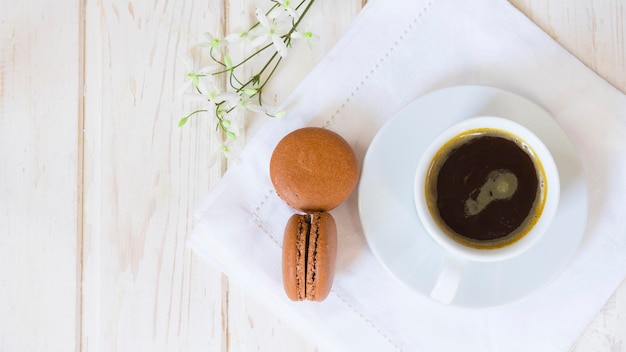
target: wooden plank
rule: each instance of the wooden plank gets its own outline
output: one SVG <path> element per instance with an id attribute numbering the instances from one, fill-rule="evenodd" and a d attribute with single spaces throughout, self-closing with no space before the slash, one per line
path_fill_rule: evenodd
<path id="1" fill-rule="evenodd" d="M 289 328 L 266 307 L 185 248 L 185 238 L 193 225 L 192 213 L 197 202 L 219 178 L 223 166 L 208 167 L 209 159 L 220 142 L 213 140 L 209 119 L 191 119 L 188 126 L 181 130 L 172 127 L 183 112 L 192 111 L 196 105 L 182 101 L 173 94 L 184 71 L 181 58 L 192 43 L 202 40 L 201 33 L 207 30 L 219 35 L 250 20 L 255 6 L 267 1 L 226 1 L 169 3 L 107 2 L 86 1 L 86 37 L 85 172 L 83 316 L 81 348 L 86 351 L 147 350 L 208 350 L 212 351 L 267 350 L 315 350 L 316 346 Z M 317 0 L 319 9 L 312 13 L 313 25 L 320 23 L 322 40 L 299 53 L 293 53 L 269 89 L 270 102 L 280 103 L 324 54 L 355 16 L 363 2 L 354 0 L 337 3 L 329 0 Z M 590 66 L 595 67 L 618 86 L 623 73 L 614 74 L 610 61 L 623 62 L 623 43 L 600 55 L 583 56 L 589 47 L 569 49 Z M 582 20 L 577 17 L 555 17 L 568 12 L 565 0 L 550 0 L 545 28 L 559 40 Z M 606 314 L 614 324 L 605 329 L 598 326 L 599 331 L 622 331 L 623 319 L 609 306 Z M 529 4 L 533 21 L 542 22 L 543 1 L 525 2 L 518 0 L 515 6 Z M 625 38 L 618 30 L 595 26 L 596 43 L 609 32 L 611 38 Z M 609 335 L 598 334 L 593 346 L 618 346 L 619 338 L 603 345 L 596 341 Z M 623 311 L 624 294 L 618 292 L 616 303 L 618 311 Z M 595 17 L 613 16 L 595 6 Z M 580 39 L 573 35 L 568 39 L 576 46 Z M 295 58 L 299 63 L 290 68 L 288 61 Z M 243 143 L 254 131 L 250 131 L 239 140 Z M 618 16 L 613 25 L 619 29 Z M 576 351 L 594 350 L 582 347 Z"/>
<path id="2" fill-rule="evenodd" d="M 196 34 L 220 27 L 223 11 L 219 2 L 194 1 L 172 2 L 86 1 L 86 23 L 85 172 L 83 322 L 81 351 L 211 351 L 226 350 L 222 322 L 222 274 L 197 258 L 187 246 L 186 241 L 193 225 L 193 210 L 221 174 L 221 166 L 209 167 L 210 150 L 215 149 L 207 119 L 192 119 L 188 128 L 180 129 L 176 126 L 180 117 L 195 107 L 174 93 L 184 80 L 184 59 L 191 44 L 200 39 Z"/>
<path id="3" fill-rule="evenodd" d="M 341 1 L 317 0 L 303 21 L 303 29 L 311 30 L 320 37 L 319 41 L 312 42 L 310 46 L 303 42 L 296 41 L 263 93 L 264 103 L 270 106 L 279 105 L 302 80 L 336 42 L 351 23 L 365 3 L 360 0 Z M 314 351 L 318 349 L 315 343 L 308 340 L 283 321 L 262 302 L 256 300 L 253 293 L 243 291 L 236 282 L 230 282 L 227 290 L 228 306 L 228 351 L 235 351 Z M 230 33 L 247 27 L 256 21 L 254 14 L 256 8 L 268 9 L 271 4 L 269 0 L 237 1 L 227 1 L 228 17 L 226 32 Z M 249 129 L 237 140 L 240 147 L 254 134 L 256 126 L 262 123 L 266 117 L 247 114 Z M 229 46 L 228 50 L 233 58 L 241 58 L 252 51 L 248 48 L 238 45 Z M 252 62 L 244 67 L 245 73 L 257 72 L 264 62 Z"/>
<path id="4" fill-rule="evenodd" d="M 612 296 L 573 346 L 570 352 L 619 351 L 623 351 L 626 345 L 626 281 L 624 281 Z"/>
<path id="5" fill-rule="evenodd" d="M 511 0 L 509 1 L 575 56 L 605 79 L 623 92 L 626 92 L 626 29 L 624 25 L 626 21 L 626 3 L 622 0 L 583 1 L 552 0 L 548 1 L 536 0 Z"/>
<path id="6" fill-rule="evenodd" d="M 0 351 L 72 351 L 77 349 L 78 320 L 80 312 L 79 280 L 80 244 L 80 215 L 81 194 L 79 183 L 81 168 L 80 137 L 82 92 L 79 85 L 81 70 L 79 27 L 79 1 L 36 2 L 2 1 L 0 5 L 0 118 L 0 277 Z"/>

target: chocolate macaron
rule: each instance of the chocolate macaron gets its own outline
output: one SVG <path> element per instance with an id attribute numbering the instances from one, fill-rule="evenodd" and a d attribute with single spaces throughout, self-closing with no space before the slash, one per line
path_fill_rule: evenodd
<path id="1" fill-rule="evenodd" d="M 276 146 L 270 160 L 270 178 L 278 195 L 288 204 L 294 208 L 307 212 L 326 211 L 333 209 L 343 202 L 352 192 L 357 183 L 359 174 L 357 159 L 354 152 L 348 143 L 336 133 L 322 128 L 309 127 L 296 130 L 285 136 Z"/>
<path id="2" fill-rule="evenodd" d="M 337 233 L 335 220 L 329 212 L 315 212 L 311 214 L 294 214 L 288 221 L 285 231 L 283 245 L 283 256 L 282 267 L 284 287 L 288 297 L 295 301 L 309 300 L 314 301 L 322 301 L 327 297 L 331 289 L 335 270 L 337 243 Z"/>
<path id="3" fill-rule="evenodd" d="M 277 194 L 290 206 L 307 214 L 294 214 L 288 221 L 284 233 L 282 260 L 283 284 L 288 297 L 295 301 L 309 300 L 314 301 L 322 301 L 327 297 L 331 289 L 334 277 L 337 247 L 337 230 L 335 221 L 329 211 L 341 204 L 351 193 L 357 184 L 359 175 L 358 163 L 354 152 L 348 143 L 335 132 L 321 128 L 308 127 L 296 130 L 285 136 L 276 146 L 270 160 L 270 177 Z"/>

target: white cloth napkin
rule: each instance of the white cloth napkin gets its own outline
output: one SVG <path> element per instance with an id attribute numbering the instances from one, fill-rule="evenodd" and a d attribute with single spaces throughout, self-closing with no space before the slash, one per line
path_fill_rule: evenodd
<path id="1" fill-rule="evenodd" d="M 351 351 L 567 351 L 626 275 L 626 214 L 623 206 L 626 190 L 626 97 L 582 64 L 504 0 L 370 0 L 347 33 L 300 85 L 285 104 L 289 114 L 283 120 L 268 121 L 248 144 L 240 156 L 241 162 L 231 168 L 199 208 L 197 226 L 190 237 L 192 248 L 217 265 L 231 278 L 237 280 L 326 350 Z M 440 305 L 400 284 L 383 269 L 367 246 L 358 217 L 356 191 L 344 204 L 332 211 L 339 227 L 338 266 L 333 290 L 327 300 L 321 303 L 289 301 L 283 291 L 281 276 L 281 244 L 286 219 L 294 212 L 274 193 L 269 177 L 269 158 L 276 143 L 288 132 L 303 126 L 322 126 L 340 133 L 354 148 L 360 161 L 378 130 L 396 111 L 417 97 L 440 88 L 467 84 L 495 86 L 520 94 L 544 107 L 558 121 L 580 152 L 589 190 L 589 220 L 581 246 L 562 274 L 546 288 L 522 301 L 492 309 L 465 309 Z"/>

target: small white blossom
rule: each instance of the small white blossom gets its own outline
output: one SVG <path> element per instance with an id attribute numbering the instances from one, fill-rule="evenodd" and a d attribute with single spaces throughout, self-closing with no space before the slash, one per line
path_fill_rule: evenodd
<path id="1" fill-rule="evenodd" d="M 251 34 L 248 29 L 238 29 L 225 37 L 225 40 L 229 43 L 233 44 L 235 43 L 239 43 L 243 41 L 250 41 L 251 39 Z"/>
<path id="2" fill-rule="evenodd" d="M 228 44 L 228 40 L 214 37 L 210 32 L 206 32 L 204 35 L 208 41 L 197 44 L 198 47 L 206 47 L 210 48 L 212 57 L 218 58 L 221 56 L 221 52 L 220 47 L 224 46 Z"/>
<path id="3" fill-rule="evenodd" d="M 267 107 L 260 101 L 261 91 L 272 75 L 265 74 L 266 78 L 260 76 L 276 57 L 277 53 L 284 59 L 293 40 L 304 41 L 310 46 L 312 41 L 317 40 L 318 36 L 309 30 L 303 30 L 299 20 L 306 10 L 300 15 L 297 8 L 307 2 L 306 9 L 311 5 L 312 0 L 272 0 L 273 5 L 269 11 L 256 10 L 255 15 L 258 22 L 250 27 L 239 29 L 222 38 L 215 37 L 210 33 L 204 33 L 204 39 L 193 47 L 194 52 L 204 56 L 208 52 L 199 48 L 209 48 L 210 59 L 218 65 L 202 67 L 201 60 L 195 61 L 185 60 L 185 83 L 178 91 L 186 97 L 201 102 L 201 106 L 179 120 L 178 126 L 184 126 L 193 115 L 207 113 L 211 115 L 214 126 L 222 145 L 209 157 L 210 166 L 217 161 L 226 159 L 229 163 L 238 162 L 237 155 L 245 142 L 237 137 L 245 131 L 247 119 L 253 113 L 266 115 L 273 118 L 283 118 L 286 114 L 285 110 L 277 111 L 277 107 Z M 239 68 L 250 59 L 266 49 L 271 49 L 270 58 L 260 72 L 253 71 L 250 77 L 239 77 L 240 72 Z M 234 62 L 223 47 L 230 44 L 245 42 L 253 49 L 254 53 L 238 62 Z M 219 89 L 225 81 L 215 82 L 216 75 L 224 75 L 228 86 L 225 90 Z M 297 23 L 300 30 L 295 27 Z M 272 55 L 275 49 L 276 54 Z"/>
<path id="4" fill-rule="evenodd" d="M 222 103 L 224 106 L 224 110 L 228 110 L 233 108 L 239 104 L 240 98 L 239 94 L 238 94 L 234 92 L 222 92 L 216 101 L 218 103 Z"/>
<path id="5" fill-rule="evenodd" d="M 212 86 L 200 88 L 200 92 L 197 91 L 193 93 L 185 93 L 184 97 L 192 101 L 204 101 L 212 103 L 217 104 L 226 100 L 230 98 L 230 93 L 222 91 L 217 87 L 214 83 Z"/>
<path id="6" fill-rule="evenodd" d="M 235 140 L 230 138 L 226 138 L 222 144 L 209 156 L 208 162 L 208 166 L 210 167 L 217 163 L 218 160 L 226 159 L 230 164 L 237 164 L 241 162 L 241 160 L 238 155 L 240 151 L 241 147 L 237 145 L 239 143 L 235 143 Z"/>
<path id="7" fill-rule="evenodd" d="M 315 34 L 310 31 L 305 31 L 301 32 L 299 31 L 295 31 L 295 32 L 291 34 L 291 38 L 296 39 L 302 39 L 306 42 L 308 47 L 312 48 L 311 42 L 319 40 L 319 36 Z"/>
<path id="8" fill-rule="evenodd" d="M 266 109 L 262 106 L 256 103 L 254 103 L 251 97 L 245 94 L 241 94 L 239 98 L 236 103 L 233 107 L 233 112 L 237 114 L 242 113 L 246 111 L 250 111 L 256 113 L 266 113 Z"/>
<path id="9" fill-rule="evenodd" d="M 291 0 L 279 0 L 275 2 L 279 5 L 279 9 L 283 10 L 285 12 L 292 18 L 295 20 L 297 20 L 299 16 L 295 8 L 293 8 Z M 274 16 L 274 15 L 272 15 L 276 12 L 272 12 L 271 14 L 270 12 L 270 16 Z M 278 15 L 276 15 L 275 16 L 279 16 L 279 14 L 281 13 L 277 12 Z"/>
<path id="10" fill-rule="evenodd" d="M 265 44 L 268 40 L 272 42 L 276 50 L 282 58 L 287 57 L 287 46 L 281 37 L 289 32 L 289 24 L 285 21 L 280 21 L 275 18 L 268 18 L 261 10 L 257 8 L 255 14 L 261 27 L 256 31 L 258 36 L 251 43 L 254 48 Z"/>
<path id="11" fill-rule="evenodd" d="M 181 95 L 185 93 L 191 87 L 192 87 L 203 92 L 207 90 L 202 82 L 201 78 L 210 75 L 215 71 L 216 67 L 211 65 L 203 67 L 196 69 L 191 59 L 186 57 L 185 64 L 185 80 L 182 86 L 179 88 L 178 93 Z"/>
<path id="12" fill-rule="evenodd" d="M 223 46 L 227 44 L 227 42 L 225 39 L 221 39 L 213 36 L 213 34 L 209 32 L 205 32 L 204 35 L 208 41 L 197 44 L 200 47 L 204 47 L 217 48 Z"/>
<path id="13" fill-rule="evenodd" d="M 229 146 L 234 141 L 231 139 L 226 139 L 219 148 L 216 149 L 209 157 L 208 162 L 208 166 L 210 167 L 214 165 L 217 161 L 228 156 L 230 154 L 230 150 Z"/>

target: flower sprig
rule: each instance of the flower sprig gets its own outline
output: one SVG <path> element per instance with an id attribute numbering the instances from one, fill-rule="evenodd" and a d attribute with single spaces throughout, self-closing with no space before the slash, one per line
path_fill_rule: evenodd
<path id="1" fill-rule="evenodd" d="M 208 103 L 205 107 L 194 111 L 180 119 L 178 126 L 184 126 L 192 116 L 201 113 L 210 113 L 215 119 L 216 131 L 221 132 L 230 140 L 236 139 L 242 127 L 236 121 L 247 111 L 263 114 L 275 118 L 282 118 L 286 111 L 274 111 L 263 104 L 262 93 L 279 66 L 286 57 L 295 40 L 314 40 L 318 37 L 310 31 L 298 31 L 300 24 L 309 11 L 315 0 L 301 0 L 295 7 L 292 0 L 271 0 L 272 6 L 267 10 L 256 9 L 255 16 L 257 21 L 249 27 L 229 34 L 222 38 L 215 37 L 210 33 L 204 33 L 207 41 L 199 44 L 198 47 L 207 50 L 212 64 L 198 68 L 192 62 L 188 62 L 185 74 L 186 81 L 181 92 L 197 100 Z M 234 44 L 241 44 L 253 48 L 251 54 L 235 62 L 228 52 L 228 47 Z M 263 59 L 260 66 L 247 76 L 242 73 L 243 64 L 250 63 L 254 59 Z M 226 89 L 220 89 L 216 77 L 226 75 Z M 227 143 L 223 144 L 222 151 L 228 152 Z"/>

